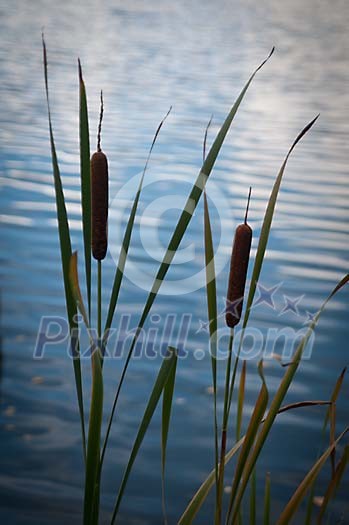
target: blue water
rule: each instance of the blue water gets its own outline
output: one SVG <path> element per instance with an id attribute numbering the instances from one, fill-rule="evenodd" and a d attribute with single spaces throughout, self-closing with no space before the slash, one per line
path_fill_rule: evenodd
<path id="1" fill-rule="evenodd" d="M 64 343 L 48 347 L 42 360 L 32 359 L 41 316 L 65 315 L 42 69 L 41 31 L 44 27 L 49 56 L 49 77 L 54 131 L 69 215 L 73 248 L 82 253 L 79 180 L 77 56 L 82 62 L 88 95 L 92 144 L 97 130 L 100 88 L 104 91 L 105 106 L 102 145 L 108 156 L 110 171 L 110 252 L 103 266 L 103 306 L 106 311 L 121 235 L 155 129 L 170 105 L 174 107 L 161 133 L 148 171 L 114 328 L 119 328 L 121 314 L 131 314 L 131 327 L 136 326 L 147 293 L 188 192 L 200 168 L 203 135 L 207 121 L 214 114 L 208 141 L 212 141 L 226 114 L 251 72 L 275 45 L 276 53 L 255 79 L 242 104 L 207 187 L 215 242 L 219 307 L 222 311 L 234 225 L 242 221 L 249 185 L 253 187 L 249 221 L 254 230 L 254 253 L 267 200 L 282 160 L 298 131 L 320 111 L 320 119 L 295 151 L 287 166 L 260 283 L 267 289 L 280 284 L 274 295 L 275 309 L 262 303 L 251 311 L 251 326 L 266 333 L 270 327 L 300 329 L 348 269 L 348 223 L 349 41 L 347 35 L 349 4 L 344 1 L 255 1 L 177 2 L 68 2 L 12 0 L 1 2 L 0 96 L 1 250 L 1 400 L 0 519 L 6 525 L 80 523 L 83 477 L 80 434 L 72 366 Z M 192 495 L 213 466 L 211 373 L 206 331 L 198 330 L 207 317 L 204 286 L 203 217 L 200 203 L 155 306 L 146 327 L 162 330 L 168 313 L 175 321 L 173 345 L 183 317 L 192 315 L 185 349 L 189 356 L 179 361 L 167 462 L 168 521 L 175 524 Z M 271 472 L 272 514 L 274 521 L 317 456 L 325 408 L 314 407 L 286 413 L 278 419 L 257 468 L 259 508 L 262 507 L 265 472 Z M 319 323 L 311 358 L 303 362 L 286 401 L 328 399 L 339 373 L 348 363 L 348 289 L 335 296 Z M 160 360 L 141 358 L 131 362 L 115 420 L 103 478 L 102 523 L 108 523 L 118 486 Z M 160 413 L 156 414 L 135 465 L 121 508 L 120 524 L 161 524 Z M 107 360 L 105 368 L 105 411 L 108 415 L 122 365 L 121 360 Z M 250 413 L 260 386 L 255 357 L 247 363 L 246 416 Z M 347 483 L 331 507 L 331 523 L 349 523 Z M 276 360 L 265 361 L 265 373 L 271 395 L 275 390 L 284 371 Z M 348 424 L 348 378 L 337 406 L 337 434 Z M 197 522 L 211 523 L 212 499 L 209 500 Z M 325 468 L 315 494 L 321 496 L 331 473 Z M 295 311 L 283 312 L 287 298 L 299 300 Z M 89 361 L 84 362 L 86 400 L 89 392 Z M 221 362 L 219 380 L 222 386 L 224 367 Z"/>

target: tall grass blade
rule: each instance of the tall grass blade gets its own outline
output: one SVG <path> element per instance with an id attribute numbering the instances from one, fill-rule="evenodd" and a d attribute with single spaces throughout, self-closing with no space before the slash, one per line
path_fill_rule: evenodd
<path id="1" fill-rule="evenodd" d="M 92 366 L 92 385 L 87 448 L 85 484 L 84 505 L 84 514 L 83 521 L 84 525 L 98 525 L 99 497 L 100 452 L 102 418 L 103 412 L 103 380 L 100 362 L 100 349 L 91 344 L 92 352 L 91 360 Z M 90 328 L 88 317 L 83 301 L 79 284 L 77 265 L 77 252 L 73 252 L 70 263 L 70 279 L 71 287 L 75 301 L 88 329 Z"/>
<path id="2" fill-rule="evenodd" d="M 89 134 L 88 111 L 85 84 L 83 78 L 80 60 L 78 60 L 79 84 L 79 124 L 80 146 L 80 166 L 81 188 L 82 220 L 83 229 L 84 251 L 88 311 L 90 320 L 91 314 L 91 195 L 90 172 L 90 147 Z"/>
<path id="3" fill-rule="evenodd" d="M 201 485 L 193 497 L 183 513 L 177 525 L 190 525 L 194 519 L 208 495 L 215 482 L 215 471 L 214 468 Z M 301 407 L 312 406 L 315 404 L 329 404 L 329 402 L 321 401 L 310 402 L 304 402 L 285 405 L 278 410 L 278 414 L 283 412 Z M 244 435 L 232 448 L 225 456 L 225 463 L 226 465 L 239 450 L 243 444 L 245 439 Z M 251 477 L 255 476 L 255 469 L 254 467 Z M 262 424 L 265 422 L 265 418 L 260 423 Z M 254 495 L 254 504 L 256 499 Z"/>
<path id="4" fill-rule="evenodd" d="M 344 450 L 343 454 L 337 465 L 335 473 L 329 484 L 324 496 L 322 504 L 319 511 L 318 520 L 318 525 L 321 525 L 323 518 L 327 508 L 330 501 L 334 496 L 337 489 L 341 481 L 342 477 L 349 462 L 349 446 L 346 446 Z"/>
<path id="5" fill-rule="evenodd" d="M 235 522 L 239 509 L 241 501 L 234 508 L 234 504 L 240 481 L 243 474 L 244 468 L 254 443 L 257 434 L 268 403 L 268 397 L 269 399 L 268 391 L 263 373 L 263 364 L 261 360 L 258 367 L 260 377 L 262 381 L 262 385 L 252 414 L 250 420 L 243 445 L 236 465 L 234 478 L 232 486 L 227 517 L 227 524 Z"/>
<path id="6" fill-rule="evenodd" d="M 240 379 L 237 408 L 236 429 L 236 441 L 240 440 L 241 431 L 242 419 L 244 403 L 245 394 L 246 372 L 246 361 L 244 360 L 243 362 Z"/>
<path id="7" fill-rule="evenodd" d="M 217 363 L 216 359 L 217 353 L 217 306 L 216 283 L 215 264 L 211 225 L 206 192 L 204 192 L 204 229 L 205 251 L 206 285 L 206 290 L 208 314 L 210 341 L 210 348 L 213 386 L 214 423 L 214 439 L 216 479 L 216 485 L 218 482 L 218 434 L 217 409 Z"/>
<path id="8" fill-rule="evenodd" d="M 167 382 L 171 376 L 171 372 L 177 361 L 177 351 L 175 348 L 169 347 L 169 352 L 167 357 L 163 361 L 143 416 L 134 444 L 130 456 L 127 466 L 125 470 L 115 505 L 111 521 L 111 525 L 115 522 L 117 515 L 127 483 L 131 471 L 141 445 L 156 408 L 161 395 L 163 392 Z"/>
<path id="9" fill-rule="evenodd" d="M 75 318 L 77 311 L 76 305 L 70 288 L 69 277 L 69 269 L 71 253 L 72 253 L 70 235 L 65 202 L 55 145 L 53 133 L 49 98 L 48 77 L 48 67 L 46 46 L 43 34 L 42 36 L 43 56 L 45 87 L 48 115 L 51 152 L 54 182 L 55 195 L 61 256 L 67 315 L 70 329 L 74 372 L 79 411 L 81 427 L 83 448 L 84 460 L 86 457 L 86 445 L 84 415 L 83 396 L 80 359 L 79 342 L 74 334 L 77 334 Z"/>
<path id="10" fill-rule="evenodd" d="M 178 221 L 161 264 L 157 273 L 151 290 L 147 299 L 135 334 L 128 353 L 114 400 L 107 430 L 106 446 L 118 399 L 133 351 L 139 336 L 164 279 L 180 244 L 201 196 L 203 190 L 214 165 L 225 138 L 240 105 L 248 89 L 256 74 L 263 66 L 274 52 L 274 47 L 268 56 L 253 73 L 238 97 L 216 137 L 193 187 Z"/>
<path id="11" fill-rule="evenodd" d="M 341 390 L 347 369 L 347 367 L 345 367 L 342 371 L 337 380 L 330 399 L 332 405 L 336 404 L 339 394 Z M 324 420 L 323 427 L 322 431 L 325 432 L 329 420 L 330 414 L 330 412 L 331 408 L 329 407 Z"/>
<path id="12" fill-rule="evenodd" d="M 317 477 L 320 471 L 331 454 L 333 450 L 348 431 L 349 427 L 344 430 L 334 442 L 322 455 L 316 462 L 299 485 L 278 519 L 276 525 L 287 525 L 296 513 L 299 506 L 305 495 Z"/>
<path id="13" fill-rule="evenodd" d="M 174 351 L 174 363 L 169 373 L 168 379 L 164 387 L 163 392 L 162 417 L 161 446 L 161 459 L 162 491 L 162 504 L 164 520 L 165 525 L 167 524 L 166 502 L 165 491 L 165 477 L 166 455 L 168 435 L 171 415 L 173 396 L 175 383 L 177 364 L 177 355 Z"/>
<path id="14" fill-rule="evenodd" d="M 324 439 L 327 426 L 330 415 L 331 406 L 335 404 L 341 390 L 344 378 L 346 373 L 347 367 L 345 367 L 342 371 L 337 380 L 333 389 L 329 404 L 330 405 L 327 411 L 325 416 L 321 434 L 323 439 Z M 307 508 L 306 516 L 305 525 L 311 525 L 314 503 L 313 505 L 313 500 L 315 492 L 315 487 L 313 486 L 309 492 Z M 320 453 L 320 446 L 319 448 L 318 457 Z"/>
<path id="15" fill-rule="evenodd" d="M 209 475 L 200 487 L 191 500 L 178 522 L 178 525 L 190 525 L 193 521 L 207 497 L 211 489 L 215 483 L 215 469 L 213 469 Z M 238 451 L 242 445 L 244 441 L 245 437 L 242 437 L 232 448 L 225 456 L 224 461 L 226 465 L 230 460 Z"/>
<path id="16" fill-rule="evenodd" d="M 288 152 L 278 174 L 277 178 L 274 184 L 268 203 L 263 222 L 256 254 L 251 281 L 243 323 L 243 327 L 245 328 L 249 319 L 250 311 L 263 263 L 275 208 L 276 203 L 281 183 L 287 163 L 292 152 L 298 143 L 311 128 L 318 118 L 319 114 L 299 133 Z"/>
<path id="17" fill-rule="evenodd" d="M 104 343 L 105 345 L 108 337 L 108 331 L 111 327 L 112 322 L 115 311 L 122 282 L 129 248 L 136 214 L 145 176 L 152 152 L 161 129 L 172 109 L 172 105 L 169 110 L 158 126 L 148 153 L 146 161 L 140 181 L 130 214 L 124 236 L 122 244 L 112 289 L 104 332 Z"/>
<path id="18" fill-rule="evenodd" d="M 282 402 L 288 390 L 300 363 L 304 349 L 312 333 L 316 326 L 321 314 L 330 300 L 349 280 L 349 274 L 347 274 L 337 285 L 328 297 L 324 302 L 308 329 L 297 348 L 293 357 L 293 360 L 286 372 L 272 401 L 264 423 L 258 436 L 253 450 L 244 466 L 242 477 L 234 504 L 236 510 L 233 514 L 233 523 L 242 500 L 250 476 L 277 414 L 280 408 Z"/>
<path id="19" fill-rule="evenodd" d="M 264 504 L 264 508 L 263 525 L 270 525 L 270 503 L 271 499 L 270 490 L 270 473 L 267 473 L 266 477 L 265 486 Z"/>

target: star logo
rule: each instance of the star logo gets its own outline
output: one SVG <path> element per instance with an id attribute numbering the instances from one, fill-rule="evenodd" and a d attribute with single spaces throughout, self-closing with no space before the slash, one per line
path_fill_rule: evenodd
<path id="1" fill-rule="evenodd" d="M 209 327 L 210 323 L 209 322 L 205 322 L 200 319 L 199 320 L 200 325 L 196 332 L 196 334 L 203 332 L 208 333 L 209 333 Z"/>
<path id="2" fill-rule="evenodd" d="M 296 298 L 291 298 L 286 295 L 283 296 L 285 304 L 284 308 L 282 310 L 279 315 L 282 315 L 288 312 L 294 313 L 296 316 L 300 316 L 298 308 L 298 305 L 304 297 L 304 293 L 303 295 Z"/>
<path id="3" fill-rule="evenodd" d="M 306 319 L 303 324 L 310 324 L 314 322 L 317 316 L 317 313 L 319 312 L 312 313 L 308 311 L 306 311 Z"/>
<path id="4" fill-rule="evenodd" d="M 265 304 L 275 310 L 275 306 L 273 297 L 277 290 L 280 288 L 281 284 L 276 285 L 270 288 L 265 287 L 259 283 L 257 283 L 257 288 L 258 294 L 259 294 L 257 298 L 254 302 L 253 307 L 260 306 L 258 305 Z"/>
<path id="5" fill-rule="evenodd" d="M 240 306 L 243 300 L 243 297 L 239 298 L 234 301 L 230 301 L 229 299 L 224 298 L 225 306 L 224 310 L 219 314 L 219 317 L 227 315 L 227 314 L 233 317 L 233 318 L 240 319 L 241 313 Z"/>

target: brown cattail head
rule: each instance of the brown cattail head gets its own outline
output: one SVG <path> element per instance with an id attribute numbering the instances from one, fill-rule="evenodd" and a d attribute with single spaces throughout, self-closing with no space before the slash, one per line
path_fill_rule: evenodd
<path id="1" fill-rule="evenodd" d="M 226 325 L 232 328 L 239 323 L 241 317 L 246 280 L 251 246 L 252 238 L 252 229 L 247 223 L 247 213 L 246 211 L 245 222 L 236 228 L 232 252 L 228 288 L 226 306 Z M 251 190 L 250 188 L 247 210 L 248 208 Z"/>
<path id="2" fill-rule="evenodd" d="M 91 195 L 92 229 L 92 251 L 93 257 L 97 260 L 101 260 L 105 258 L 107 247 L 107 230 L 108 208 L 108 164 L 106 155 L 101 151 L 96 151 L 91 158 Z"/>

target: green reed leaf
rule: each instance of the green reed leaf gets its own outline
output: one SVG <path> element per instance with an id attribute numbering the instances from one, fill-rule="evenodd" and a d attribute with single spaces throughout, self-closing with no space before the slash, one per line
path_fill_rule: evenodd
<path id="1" fill-rule="evenodd" d="M 263 362 L 261 361 L 258 367 L 260 377 L 262 381 L 262 385 L 245 435 L 245 439 L 242 447 L 240 453 L 235 470 L 234 478 L 231 491 L 227 519 L 227 523 L 234 523 L 237 517 L 237 515 L 240 509 L 240 503 L 234 507 L 234 504 L 240 481 L 243 475 L 244 468 L 252 448 L 268 403 L 268 391 L 263 373 Z"/>
<path id="2" fill-rule="evenodd" d="M 237 407 L 236 428 L 236 441 L 240 440 L 241 431 L 242 419 L 244 403 L 245 394 L 246 372 L 246 362 L 244 359 L 243 363 L 240 378 Z"/>
<path id="3" fill-rule="evenodd" d="M 136 331 L 129 350 L 120 379 L 114 400 L 107 428 L 107 434 L 104 447 L 106 447 L 112 422 L 119 396 L 132 354 L 139 336 L 164 279 L 190 222 L 193 214 L 197 206 L 203 190 L 212 170 L 225 138 L 240 105 L 249 87 L 258 71 L 263 67 L 274 51 L 274 47 L 268 56 L 253 73 L 244 87 L 230 111 L 216 137 L 204 162 L 201 170 L 193 186 L 173 233 L 161 264 L 160 265 L 150 292 L 147 299 Z"/>
<path id="4" fill-rule="evenodd" d="M 78 308 L 82 316 L 87 328 L 91 342 L 92 356 L 91 354 L 92 372 L 92 384 L 87 447 L 86 465 L 83 521 L 84 525 L 98 525 L 99 496 L 100 456 L 101 430 L 103 411 L 103 380 L 100 362 L 100 351 L 91 339 L 89 322 L 88 317 L 83 301 L 79 284 L 77 260 L 77 251 L 71 255 L 69 276 L 72 292 Z"/>
<path id="5" fill-rule="evenodd" d="M 315 328 L 321 314 L 330 300 L 349 280 L 349 274 L 347 274 L 337 285 L 325 301 L 309 327 L 306 333 L 303 337 L 296 350 L 292 361 L 283 377 L 271 403 L 269 410 L 258 436 L 253 450 L 247 460 L 244 466 L 242 477 L 234 503 L 235 510 L 235 515 L 241 503 L 248 481 L 264 444 L 280 408 L 283 400 L 291 384 L 300 363 L 305 347 Z M 233 522 L 235 517 L 233 513 Z"/>
<path id="6" fill-rule="evenodd" d="M 300 407 L 311 406 L 315 403 L 320 405 L 330 403 L 321 401 L 313 402 L 305 402 L 292 404 L 284 406 L 280 406 L 285 396 L 297 369 L 305 346 L 310 337 L 312 331 L 315 327 L 321 314 L 330 300 L 343 286 L 349 282 L 349 274 L 347 274 L 337 285 L 323 304 L 321 308 L 298 347 L 295 353 L 294 358 L 292 363 L 286 372 L 277 392 L 274 397 L 270 408 L 266 418 L 261 421 L 263 433 L 258 435 L 255 446 L 251 454 L 253 457 L 251 472 L 254 471 L 256 461 L 269 431 L 277 415 L 287 410 L 296 409 Z M 207 497 L 215 481 L 215 470 L 213 470 L 202 484 L 183 513 L 178 525 L 190 525 Z M 236 454 L 244 442 L 245 436 L 225 455 L 225 464 Z M 252 475 L 249 471 L 248 479 Z"/>
<path id="7" fill-rule="evenodd" d="M 270 525 L 270 507 L 271 503 L 270 486 L 270 473 L 267 473 L 266 476 L 265 485 L 264 506 L 263 525 Z"/>
<path id="8" fill-rule="evenodd" d="M 193 497 L 183 513 L 177 525 L 191 525 L 196 516 L 209 493 L 215 482 L 215 469 L 213 469 Z M 255 525 L 256 521 L 256 473 L 254 468 L 252 472 L 251 479 L 250 513 L 250 525 Z M 303 407 L 318 405 L 328 405 L 329 401 L 306 401 L 302 402 L 285 405 L 278 410 L 278 415 L 289 410 L 297 409 Z M 245 439 L 244 435 L 231 449 L 225 456 L 225 463 L 226 465 L 239 450 L 243 444 Z M 262 424 L 265 422 L 265 418 L 260 423 Z"/>
<path id="9" fill-rule="evenodd" d="M 130 456 L 127 466 L 125 470 L 115 505 L 111 521 L 111 525 L 115 522 L 117 515 L 128 480 L 130 474 L 141 445 L 158 403 L 158 402 L 167 382 L 171 376 L 172 369 L 176 366 L 177 356 L 177 351 L 175 348 L 169 347 L 168 356 L 164 358 L 143 416 Z"/>
<path id="10" fill-rule="evenodd" d="M 215 482 L 216 473 L 216 469 L 213 469 L 191 500 L 178 522 L 178 525 L 191 525 L 194 519 L 208 495 Z M 225 456 L 224 461 L 226 465 L 230 460 L 238 451 L 242 445 L 244 441 L 245 437 L 242 437 L 232 448 Z"/>
<path id="11" fill-rule="evenodd" d="M 108 331 L 111 327 L 117 303 L 122 282 L 130 244 L 136 214 L 145 176 L 152 152 L 163 124 L 172 110 L 172 105 L 167 113 L 160 123 L 156 131 L 151 145 L 148 154 L 144 168 L 137 191 L 130 214 L 124 236 L 122 244 L 112 289 L 104 332 L 104 343 L 105 345 L 108 337 Z"/>
<path id="12" fill-rule="evenodd" d="M 89 320 L 91 315 L 91 196 L 90 173 L 90 146 L 89 133 L 88 110 L 85 85 L 82 74 L 82 70 L 80 60 L 78 60 L 79 84 L 79 125 L 80 147 L 80 167 L 81 189 L 82 219 L 84 247 L 85 267 L 88 306 Z"/>
<path id="13" fill-rule="evenodd" d="M 276 203 L 281 183 L 287 163 L 292 152 L 298 143 L 302 138 L 311 128 L 318 118 L 319 114 L 299 133 L 288 152 L 278 174 L 277 178 L 274 184 L 268 203 L 264 218 L 254 264 L 246 307 L 243 323 L 243 328 L 246 328 L 250 313 L 250 309 L 252 304 L 263 263 L 270 232 L 272 222 Z"/>
<path id="14" fill-rule="evenodd" d="M 206 192 L 204 192 L 204 229 L 205 251 L 206 285 L 206 290 L 208 314 L 210 341 L 210 347 L 213 387 L 214 421 L 215 464 L 216 470 L 216 484 L 218 484 L 218 463 L 219 459 L 218 440 L 217 402 L 217 363 L 216 359 L 217 353 L 217 305 L 216 282 L 215 264 L 211 225 Z"/>
<path id="15" fill-rule="evenodd" d="M 67 314 L 70 330 L 74 373 L 78 404 L 82 436 L 83 450 L 84 460 L 86 456 L 86 445 L 84 415 L 83 395 L 80 358 L 79 343 L 76 339 L 77 327 L 76 320 L 77 308 L 70 288 L 69 277 L 69 269 L 71 253 L 72 253 L 70 235 L 65 202 L 58 161 L 56 151 L 53 133 L 49 98 L 47 53 L 44 35 L 42 35 L 43 56 L 45 87 L 48 114 L 50 143 L 51 151 L 57 216 L 63 279 Z"/>
<path id="16" fill-rule="evenodd" d="M 324 439 L 327 426 L 330 415 L 331 406 L 336 404 L 337 399 L 341 390 L 344 378 L 346 373 L 347 367 L 345 367 L 337 379 L 333 390 L 331 396 L 329 404 L 330 405 L 327 411 L 325 416 L 321 434 L 322 440 Z M 307 509 L 306 514 L 305 525 L 311 525 L 312 521 L 313 507 L 314 507 L 313 500 L 315 492 L 315 488 L 314 486 L 309 490 Z M 320 452 L 320 447 L 319 449 L 318 457 Z"/>
<path id="17" fill-rule="evenodd" d="M 343 455 L 339 461 L 335 471 L 335 473 L 329 484 L 324 496 L 323 501 L 321 505 L 318 517 L 318 525 L 321 525 L 323 517 L 325 513 L 329 503 L 334 496 L 338 487 L 340 483 L 346 468 L 349 462 L 349 446 L 347 445 L 344 449 Z"/>
<path id="18" fill-rule="evenodd" d="M 168 378 L 163 390 L 162 417 L 161 444 L 161 460 L 162 492 L 162 503 L 164 519 L 164 523 L 167 524 L 166 502 L 165 493 L 165 477 L 166 455 L 167 443 L 172 407 L 173 396 L 175 383 L 177 364 L 177 353 L 174 351 L 174 364 L 170 370 Z"/>
<path id="19" fill-rule="evenodd" d="M 349 431 L 349 427 L 342 432 L 332 445 L 330 445 L 309 471 L 297 488 L 278 519 L 276 525 L 288 525 L 290 521 L 296 513 L 300 504 L 307 492 L 314 482 L 325 463 L 333 451 L 344 436 Z"/>

